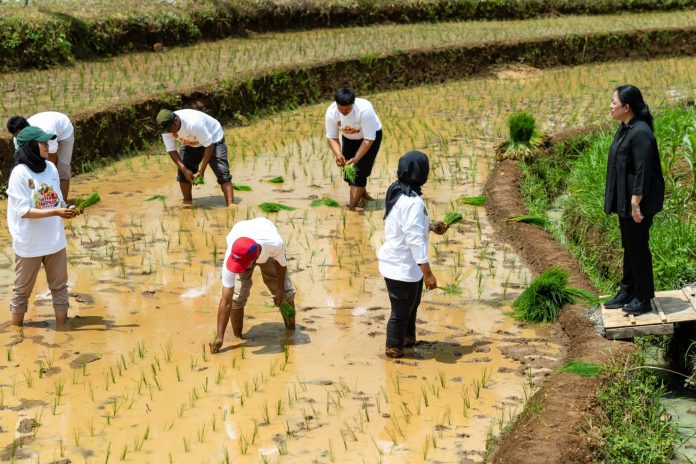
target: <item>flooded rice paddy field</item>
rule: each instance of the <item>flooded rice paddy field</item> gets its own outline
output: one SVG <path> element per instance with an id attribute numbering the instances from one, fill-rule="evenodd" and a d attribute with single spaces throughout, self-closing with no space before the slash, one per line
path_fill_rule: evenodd
<path id="1" fill-rule="evenodd" d="M 431 261 L 439 284 L 454 290 L 425 292 L 419 313 L 418 344 L 402 361 L 382 356 L 389 302 L 374 256 L 383 234 L 383 203 L 377 200 L 358 213 L 309 203 L 326 195 L 346 203 L 347 191 L 322 136 L 325 103 L 261 120 L 247 127 L 226 130 L 236 183 L 252 186 L 252 192 L 237 192 L 237 206 L 227 209 L 210 172 L 205 185 L 195 188 L 193 206 L 182 206 L 174 169 L 166 154 L 131 158 L 73 181 L 75 194 L 99 191 L 103 201 L 67 224 L 71 304 L 69 332 L 54 332 L 50 295 L 40 274 L 24 331 L 0 325 L 0 460 L 47 463 L 66 457 L 75 462 L 298 462 L 482 462 L 488 435 L 497 435 L 536 386 L 552 373 L 562 354 L 551 327 L 524 327 L 507 316 L 510 302 L 532 277 L 512 251 L 496 240 L 483 208 L 455 204 L 459 196 L 480 194 L 492 165 L 493 146 L 504 138 L 504 118 L 522 108 L 536 115 L 542 127 L 551 131 L 605 120 L 613 86 L 628 81 L 641 87 L 654 108 L 675 98 L 693 97 L 695 59 L 673 59 L 539 71 L 518 67 L 500 70 L 498 78 L 474 80 L 368 96 L 382 119 L 386 136 L 368 188 L 379 199 L 394 178 L 397 158 L 412 147 L 425 151 L 431 158 L 431 176 L 423 191 L 433 220 L 456 208 L 465 218 L 444 236 L 431 236 Z M 235 221 L 260 215 L 257 205 L 264 201 L 282 202 L 298 209 L 270 215 L 287 241 L 290 274 L 298 291 L 298 331 L 288 335 L 258 274 L 247 309 L 244 341 L 227 334 L 222 353 L 212 356 L 206 350 L 213 333 L 220 290 L 219 270 L 225 249 L 225 236 Z M 3 224 L 4 256 L 0 265 L 3 304 L 7 308 L 14 275 L 8 234 Z M 283 185 L 266 182 L 278 174 L 286 177 Z"/>

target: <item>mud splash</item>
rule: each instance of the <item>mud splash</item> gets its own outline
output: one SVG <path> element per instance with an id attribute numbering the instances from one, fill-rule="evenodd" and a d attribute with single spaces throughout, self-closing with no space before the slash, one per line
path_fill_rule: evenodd
<path id="1" fill-rule="evenodd" d="M 561 353 L 550 328 L 520 326 L 505 315 L 507 305 L 530 277 L 510 248 L 495 242 L 483 209 L 455 204 L 456 197 L 479 194 L 489 172 L 493 143 L 501 138 L 505 115 L 521 106 L 532 110 L 546 127 L 597 121 L 604 112 L 607 91 L 593 87 L 600 72 L 608 82 L 619 80 L 629 65 L 618 71 L 602 65 L 541 72 L 519 80 L 478 80 L 372 96 L 385 128 L 385 141 L 369 187 L 378 198 L 392 180 L 395 161 L 406 149 L 420 148 L 430 155 L 433 169 L 424 193 L 433 219 L 457 208 L 466 219 L 443 237 L 432 237 L 431 259 L 440 284 L 456 288 L 451 296 L 440 291 L 426 292 L 419 316 L 419 343 L 406 359 L 391 362 L 381 355 L 389 303 L 375 262 L 375 248 L 381 244 L 383 204 L 376 200 L 364 212 L 350 213 L 341 208 L 309 207 L 312 199 L 330 196 L 345 203 L 346 191 L 321 135 L 324 104 L 266 119 L 248 127 L 227 131 L 236 183 L 250 185 L 254 191 L 237 193 L 237 206 L 226 209 L 212 177 L 195 190 L 193 207 L 182 207 L 171 164 L 163 155 L 133 158 L 74 182 L 76 194 L 98 190 L 104 200 L 68 225 L 72 330 L 56 333 L 42 275 L 23 332 L 1 325 L 0 456 L 20 462 L 50 462 L 65 457 L 77 462 L 227 462 L 411 462 L 416 461 L 481 462 L 488 434 L 497 434 L 536 383 L 550 374 Z M 211 357 L 205 349 L 213 334 L 225 234 L 236 220 L 258 216 L 261 201 L 279 201 L 299 208 L 271 216 L 288 242 L 289 269 L 298 292 L 298 332 L 288 336 L 258 275 L 247 310 L 246 340 L 225 339 L 223 353 Z M 635 64 L 650 81 L 636 83 L 652 90 L 677 82 L 694 59 Z M 11 249 L 6 245 L 0 273 L 7 305 L 13 279 Z M 570 105 L 589 110 L 579 115 L 562 111 Z M 287 181 L 279 186 L 265 180 L 281 174 Z M 454 104 L 451 95 L 465 96 L 465 105 Z M 645 73 L 652 65 L 661 72 Z M 5 226 L 0 235 L 9 243 Z"/>

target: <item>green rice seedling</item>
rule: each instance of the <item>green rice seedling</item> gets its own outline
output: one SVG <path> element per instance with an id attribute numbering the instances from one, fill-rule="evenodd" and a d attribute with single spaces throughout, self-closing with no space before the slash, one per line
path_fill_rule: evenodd
<path id="1" fill-rule="evenodd" d="M 272 213 L 276 213 L 282 210 L 288 211 L 292 211 L 296 209 L 294 207 L 279 203 L 269 202 L 265 202 L 258 205 L 258 208 L 263 212 L 267 214 Z"/>
<path id="2" fill-rule="evenodd" d="M 458 285 L 453 283 L 453 284 L 448 285 L 440 288 L 445 294 L 452 296 L 461 294 L 461 290 Z"/>
<path id="3" fill-rule="evenodd" d="M 446 372 L 442 370 L 441 369 L 438 373 L 438 377 L 442 388 L 446 388 Z"/>
<path id="4" fill-rule="evenodd" d="M 311 207 L 325 206 L 334 207 L 338 207 L 339 203 L 335 200 L 329 197 L 326 197 L 320 200 L 313 200 L 311 203 Z"/>
<path id="5" fill-rule="evenodd" d="M 157 194 L 155 195 L 154 195 L 145 200 L 146 201 L 148 202 L 153 201 L 160 201 L 164 202 L 166 200 L 166 196 L 161 194 Z"/>
<path id="6" fill-rule="evenodd" d="M 549 222 L 547 218 L 542 216 L 534 215 L 520 215 L 508 218 L 508 222 L 520 222 L 524 223 L 531 224 L 544 228 L 548 226 Z"/>
<path id="7" fill-rule="evenodd" d="M 241 191 L 252 191 L 252 189 L 250 186 L 241 184 L 233 183 L 232 186 L 234 190 Z"/>
<path id="8" fill-rule="evenodd" d="M 190 452 L 190 441 L 186 437 L 182 437 L 184 452 L 186 453 Z"/>
<path id="9" fill-rule="evenodd" d="M 124 447 L 122 451 L 120 460 L 123 461 L 126 459 L 128 452 L 128 445 L 124 445 Z"/>
<path id="10" fill-rule="evenodd" d="M 199 176 L 195 178 L 194 178 L 192 182 L 192 185 L 195 186 L 203 185 L 205 184 L 205 180 L 203 176 Z"/>
<path id="11" fill-rule="evenodd" d="M 347 180 L 352 184 L 355 182 L 358 172 L 359 171 L 357 167 L 351 164 L 347 164 L 344 166 L 343 173 L 343 177 Z"/>
<path id="12" fill-rule="evenodd" d="M 467 196 L 463 197 L 460 197 L 457 201 L 461 204 L 476 206 L 481 206 L 485 204 L 487 200 L 487 196 L 471 196 L 465 197 Z"/>
<path id="13" fill-rule="evenodd" d="M 593 377 L 598 375 L 600 371 L 601 366 L 595 363 L 579 360 L 572 360 L 557 369 L 559 373 L 567 372 L 579 375 L 585 377 Z"/>
<path id="14" fill-rule="evenodd" d="M 530 285 L 513 303 L 513 317 L 530 322 L 550 322 L 556 320 L 561 309 L 565 304 L 577 301 L 591 301 L 595 298 L 589 291 L 568 286 L 568 272 L 557 268 L 551 268 L 534 280 Z"/>
<path id="15" fill-rule="evenodd" d="M 461 213 L 454 211 L 445 214 L 443 221 L 447 226 L 450 226 L 456 223 L 461 221 L 463 219 L 463 215 Z"/>
<path id="16" fill-rule="evenodd" d="M 278 184 L 286 182 L 283 176 L 277 176 L 268 180 L 269 183 Z"/>
<path id="17" fill-rule="evenodd" d="M 74 201 L 75 210 L 79 213 L 82 213 L 86 208 L 91 206 L 101 201 L 100 194 L 94 193 L 88 196 L 84 195 L 76 197 Z"/>

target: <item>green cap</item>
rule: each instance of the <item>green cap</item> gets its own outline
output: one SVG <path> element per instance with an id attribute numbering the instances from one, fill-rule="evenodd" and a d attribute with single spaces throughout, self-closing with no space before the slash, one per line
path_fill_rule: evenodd
<path id="1" fill-rule="evenodd" d="M 16 138 L 18 145 L 23 145 L 29 142 L 46 142 L 54 139 L 58 136 L 55 134 L 47 133 L 38 127 L 32 126 L 28 126 L 20 131 Z"/>
<path id="2" fill-rule="evenodd" d="M 166 109 L 161 109 L 158 114 L 156 120 L 161 129 L 168 131 L 175 118 L 175 114 L 170 110 Z"/>

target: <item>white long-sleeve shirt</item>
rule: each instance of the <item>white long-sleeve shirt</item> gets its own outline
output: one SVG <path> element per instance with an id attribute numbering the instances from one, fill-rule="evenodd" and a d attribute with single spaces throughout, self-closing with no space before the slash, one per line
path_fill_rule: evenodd
<path id="1" fill-rule="evenodd" d="M 399 198 L 385 220 L 385 242 L 378 252 L 379 271 L 382 276 L 389 279 L 407 282 L 417 282 L 423 278 L 423 274 L 418 265 L 428 263 L 429 217 L 424 201 L 414 193 L 410 197 L 403 195 Z"/>

